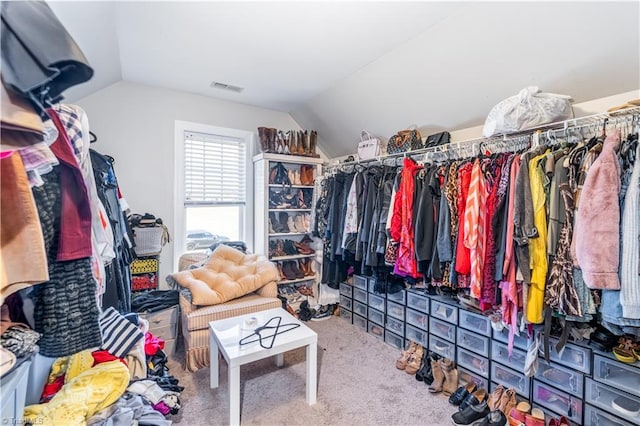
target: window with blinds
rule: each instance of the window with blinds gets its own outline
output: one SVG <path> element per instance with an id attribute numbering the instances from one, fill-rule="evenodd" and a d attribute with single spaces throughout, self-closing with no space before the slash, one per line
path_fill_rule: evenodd
<path id="1" fill-rule="evenodd" d="M 247 176 L 247 140 L 228 135 L 220 134 L 204 134 L 185 130 L 183 142 L 183 184 L 184 222 L 185 227 L 184 246 L 185 250 L 204 250 L 210 248 L 213 244 L 227 240 L 244 240 L 246 212 Z"/>
<path id="2" fill-rule="evenodd" d="M 200 134 L 191 132 L 185 132 L 184 139 L 184 206 L 209 206 L 244 205 L 246 201 L 246 142 L 241 139 L 224 136 Z"/>

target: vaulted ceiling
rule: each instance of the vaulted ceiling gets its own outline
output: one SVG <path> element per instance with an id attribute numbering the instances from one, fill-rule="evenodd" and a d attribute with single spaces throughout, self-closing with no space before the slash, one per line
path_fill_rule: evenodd
<path id="1" fill-rule="evenodd" d="M 410 125 L 418 125 L 424 134 L 482 124 L 492 105 L 528 86 L 538 86 L 545 91 L 567 94 L 579 102 L 640 88 L 640 2 L 300 2 L 49 2 L 53 10 L 83 50 L 95 70 L 94 79 L 67 92 L 68 99 L 78 99 L 123 79 L 288 112 L 304 128 L 318 130 L 321 147 L 331 157 L 353 152 L 362 129 L 386 137 Z M 209 87 L 215 81 L 244 88 L 238 93 Z"/>

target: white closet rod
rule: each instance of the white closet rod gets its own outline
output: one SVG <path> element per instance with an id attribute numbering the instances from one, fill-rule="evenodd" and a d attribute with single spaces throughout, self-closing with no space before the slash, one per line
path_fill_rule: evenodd
<path id="1" fill-rule="evenodd" d="M 585 116 L 547 124 L 533 129 L 529 129 L 519 132 L 506 135 L 498 135 L 490 137 L 483 137 L 454 142 L 439 146 L 425 148 L 399 153 L 389 154 L 371 158 L 371 159 L 342 162 L 327 163 L 323 164 L 323 169 L 329 170 L 339 166 L 346 166 L 385 160 L 389 158 L 397 158 L 425 154 L 432 152 L 444 152 L 450 150 L 456 150 L 462 148 L 472 148 L 472 152 L 476 146 L 487 145 L 514 141 L 519 142 L 530 139 L 535 134 L 543 131 L 555 133 L 561 131 L 565 131 L 595 126 L 599 127 L 609 125 L 616 125 L 629 120 L 630 116 L 640 114 L 640 107 L 631 107 L 624 109 L 609 113 L 608 112 Z"/>

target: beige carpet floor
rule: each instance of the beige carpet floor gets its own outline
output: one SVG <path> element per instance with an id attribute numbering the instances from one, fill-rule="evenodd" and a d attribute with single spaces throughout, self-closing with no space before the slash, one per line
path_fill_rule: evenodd
<path id="1" fill-rule="evenodd" d="M 251 425 L 451 425 L 450 415 L 457 409 L 448 403 L 445 396 L 430 394 L 424 383 L 416 381 L 415 377 L 395 368 L 395 360 L 399 355 L 399 351 L 337 317 L 321 322 L 307 322 L 308 326 L 318 333 L 318 396 L 316 405 L 310 406 L 305 403 L 305 357 L 304 348 L 285 353 L 283 369 L 276 367 L 272 359 L 263 360 L 241 367 L 241 423 Z M 178 352 L 169 358 L 170 373 L 177 377 L 185 388 L 181 396 L 182 408 L 178 414 L 170 417 L 177 425 L 212 425 L 228 423 L 228 385 L 226 364 L 223 359 L 220 364 L 220 388 L 210 389 L 208 367 L 191 374 L 182 369 L 183 350 L 179 348 Z"/>

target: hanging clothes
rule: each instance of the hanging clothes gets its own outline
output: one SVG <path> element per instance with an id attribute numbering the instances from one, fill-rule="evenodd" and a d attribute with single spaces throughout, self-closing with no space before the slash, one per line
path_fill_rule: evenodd
<path id="1" fill-rule="evenodd" d="M 2 173 L 0 193 L 0 303 L 4 303 L 5 298 L 20 290 L 45 281 L 49 280 L 49 276 L 46 253 L 42 234 L 40 221 L 34 200 L 20 155 L 15 152 L 7 157 L 0 159 L 0 166 Z"/>
<path id="2" fill-rule="evenodd" d="M 540 165 L 547 153 L 533 157 L 529 162 L 529 177 L 533 206 L 535 233 L 529 239 L 529 248 L 531 276 L 531 283 L 528 294 L 526 314 L 527 321 L 534 324 L 543 322 L 543 311 L 545 286 L 548 266 L 546 244 L 547 239 L 546 234 L 547 230 L 545 194 L 544 189 L 546 175 Z"/>
<path id="3" fill-rule="evenodd" d="M 473 163 L 467 162 L 458 169 L 457 207 L 459 224 L 458 227 L 455 258 L 455 270 L 458 274 L 465 275 L 469 275 L 471 271 L 470 249 L 465 244 L 467 228 L 465 225 L 466 219 L 466 205 L 468 198 L 469 189 L 471 181 L 471 175 L 473 167 Z"/>
<path id="4" fill-rule="evenodd" d="M 637 144 L 635 161 L 624 203 L 621 225 L 622 242 L 620 272 L 620 301 L 623 317 L 630 319 L 640 319 L 640 195 L 640 144 Z"/>
<path id="5" fill-rule="evenodd" d="M 483 312 L 493 308 L 496 303 L 496 291 L 497 283 L 495 279 L 496 263 L 496 228 L 494 225 L 494 221 L 497 210 L 505 195 L 508 184 L 508 179 L 503 179 L 503 171 L 502 167 L 506 156 L 500 155 L 495 160 L 491 159 L 487 159 L 485 163 L 485 174 L 487 186 L 486 216 L 485 235 L 486 246 L 484 256 L 484 263 L 483 278 L 481 287 L 480 308 Z"/>
<path id="6" fill-rule="evenodd" d="M 619 260 L 619 236 L 620 212 L 618 196 L 620 189 L 620 168 L 616 154 L 617 149 L 620 143 L 620 130 L 615 130 L 605 139 L 601 154 L 597 158 L 589 170 L 583 186 L 579 209 L 576 214 L 575 238 L 576 258 L 582 270 L 584 280 L 588 287 L 594 289 L 620 289 L 620 283 L 618 274 Z"/>
<path id="7" fill-rule="evenodd" d="M 399 190 L 396 195 L 391 233 L 392 238 L 399 242 L 397 258 L 394 268 L 394 274 L 402 276 L 408 276 L 412 278 L 419 278 L 415 249 L 413 219 L 412 212 L 413 214 L 415 176 L 422 167 L 409 158 L 403 159 L 403 167 Z"/>
<path id="8" fill-rule="evenodd" d="M 116 257 L 111 263 L 105 267 L 106 283 L 102 306 L 104 308 L 113 307 L 123 314 L 131 311 L 131 273 L 129 265 L 135 257 L 128 235 L 129 234 L 128 223 L 124 216 L 118 189 L 118 184 L 113 166 L 113 158 L 103 155 L 90 148 L 90 155 L 98 197 L 104 206 L 111 225 L 114 238 L 114 250 Z"/>
<path id="9" fill-rule="evenodd" d="M 573 219 L 574 210 L 572 194 L 570 189 L 568 183 L 562 183 L 559 188 L 564 206 L 565 217 L 563 221 L 564 223 L 559 235 L 557 245 L 557 251 L 550 270 L 549 278 L 545 293 L 545 305 L 562 315 L 570 315 L 580 317 L 583 315 L 581 304 L 574 284 L 573 275 L 573 263 L 571 257 L 570 249 L 573 232 Z"/>
<path id="10" fill-rule="evenodd" d="M 468 193 L 465 205 L 464 226 L 464 246 L 469 249 L 470 267 L 470 293 L 473 298 L 479 299 L 481 295 L 481 291 L 483 275 L 484 252 L 486 245 L 485 222 L 486 214 L 485 210 L 486 206 L 487 192 L 481 164 L 479 159 L 476 159 L 472 168 Z"/>

